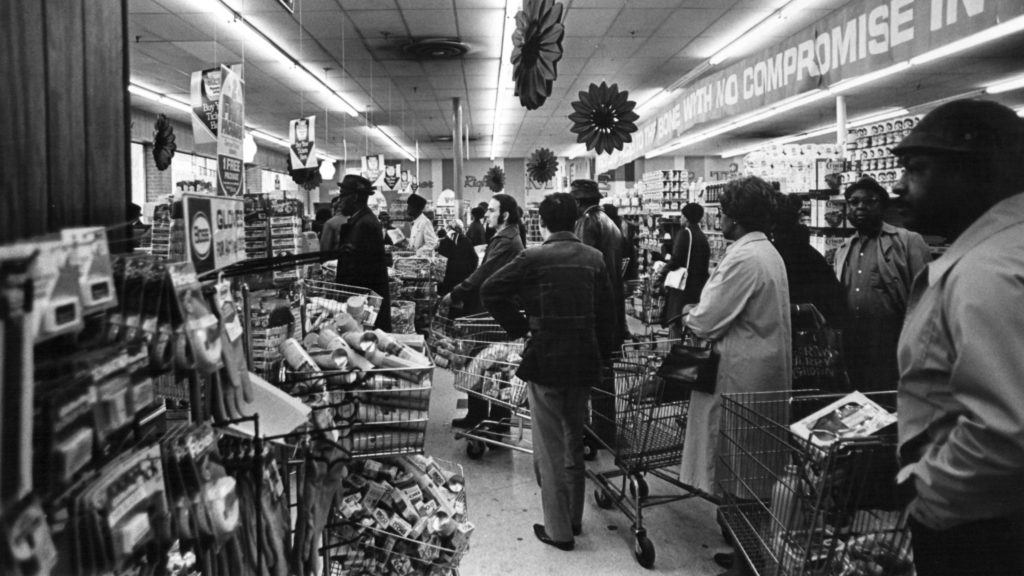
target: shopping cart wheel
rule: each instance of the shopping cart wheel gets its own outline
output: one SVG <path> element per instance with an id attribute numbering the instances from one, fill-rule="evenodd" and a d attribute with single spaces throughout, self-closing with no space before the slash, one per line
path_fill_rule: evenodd
<path id="1" fill-rule="evenodd" d="M 466 451 L 468 457 L 473 460 L 479 459 L 483 456 L 486 447 L 485 443 L 475 440 L 467 440 Z"/>
<path id="2" fill-rule="evenodd" d="M 631 475 L 631 480 L 629 484 L 630 488 L 630 496 L 641 501 L 648 499 L 649 494 L 649 487 L 644 477 L 637 474 Z"/>
<path id="3" fill-rule="evenodd" d="M 590 438 L 589 435 L 585 435 L 583 441 L 583 447 L 584 459 L 588 461 L 592 461 L 596 459 L 599 449 L 597 444 L 594 439 Z"/>
<path id="4" fill-rule="evenodd" d="M 653 544 L 646 535 L 645 531 L 641 530 L 636 534 L 634 545 L 634 554 L 636 559 L 641 566 L 648 569 L 653 567 L 655 560 L 655 549 Z"/>
<path id="5" fill-rule="evenodd" d="M 614 503 L 610 495 L 609 495 L 602 489 L 599 488 L 594 490 L 594 497 L 597 504 L 600 508 L 605 509 L 610 509 L 613 507 Z"/>

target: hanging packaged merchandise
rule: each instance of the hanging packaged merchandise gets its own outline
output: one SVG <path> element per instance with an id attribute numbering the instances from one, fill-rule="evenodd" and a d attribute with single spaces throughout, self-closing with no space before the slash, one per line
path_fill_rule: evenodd
<path id="1" fill-rule="evenodd" d="M 121 455 L 102 468 L 95 479 L 76 498 L 72 513 L 75 543 L 74 565 L 80 567 L 80 573 L 86 576 L 105 574 L 145 573 L 153 571 L 167 558 L 159 544 L 166 541 L 163 531 L 168 512 L 165 490 L 165 480 L 159 446 L 154 445 L 137 449 Z"/>
<path id="2" fill-rule="evenodd" d="M 65 373 L 48 378 L 40 378 L 37 388 L 40 399 L 36 420 L 35 443 L 37 447 L 35 458 L 35 476 L 40 485 L 37 489 L 55 493 L 71 482 L 75 475 L 92 461 L 95 435 L 94 405 L 96 401 L 96 390 L 90 386 L 91 378 L 83 373 L 69 380 Z"/>
<path id="3" fill-rule="evenodd" d="M 38 501 L 33 497 L 10 509 L 0 528 L 3 544 L 0 554 L 0 566 L 4 566 L 4 576 L 47 576 L 52 573 L 57 564 L 57 550 L 52 539 L 46 517 Z"/>
<path id="4" fill-rule="evenodd" d="M 25 245 L 27 249 L 37 251 L 32 273 L 34 289 L 33 324 L 34 342 L 39 343 L 59 335 L 80 331 L 83 325 L 79 285 L 79 273 L 77 267 L 68 262 L 68 251 L 64 243 L 59 240 L 39 240 Z"/>
<path id="5" fill-rule="evenodd" d="M 22 500 L 32 489 L 32 471 L 33 449 L 32 439 L 34 400 L 34 356 L 32 311 L 34 307 L 31 274 L 35 254 L 28 250 L 9 249 L 0 254 L 0 414 L 4 415 L 0 429 L 0 501 Z"/>
<path id="6" fill-rule="evenodd" d="M 62 240 L 69 248 L 69 262 L 77 268 L 79 273 L 78 285 L 83 314 L 89 314 L 97 311 L 111 308 L 117 306 L 117 298 L 115 292 L 107 238 L 105 229 L 101 227 L 92 227 L 88 228 L 69 228 L 61 231 Z"/>
<path id="7" fill-rule="evenodd" d="M 229 385 L 224 386 L 225 404 L 233 406 L 236 413 L 242 415 L 247 411 L 242 409 L 243 405 L 253 402 L 252 384 L 249 379 L 243 344 L 244 333 L 231 290 L 230 282 L 224 281 L 217 284 L 214 299 L 221 326 L 222 355 L 224 363 L 223 372 Z"/>
<path id="8" fill-rule="evenodd" d="M 205 374 L 210 374 L 222 366 L 221 359 L 222 351 L 219 322 L 212 312 L 199 284 L 194 267 L 190 262 L 170 264 L 168 269 L 178 303 L 184 328 L 190 344 L 193 358 L 198 369 Z"/>

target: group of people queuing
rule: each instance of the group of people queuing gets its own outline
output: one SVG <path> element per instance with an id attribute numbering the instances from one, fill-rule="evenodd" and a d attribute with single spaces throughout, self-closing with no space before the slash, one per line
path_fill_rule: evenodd
<path id="1" fill-rule="evenodd" d="M 739 178 L 726 184 L 720 200 L 721 233 L 731 243 L 713 271 L 709 243 L 700 226 L 705 212 L 699 204 L 686 204 L 664 271 L 687 267 L 685 290 L 669 290 L 661 321 L 673 338 L 687 332 L 711 342 L 720 359 L 713 393 L 691 392 L 679 477 L 682 482 L 709 494 L 718 494 L 716 463 L 722 394 L 792 389 L 793 383 L 793 305 L 812 303 L 829 325 L 842 331 L 847 383 L 834 391 L 898 391 L 900 473 L 894 480 L 908 508 L 917 575 L 1024 574 L 1024 387 L 1024 199 L 1024 121 L 1009 108 L 987 101 L 963 100 L 944 104 L 927 115 L 894 150 L 905 172 L 894 187 L 896 201 L 875 181 L 865 177 L 846 187 L 847 215 L 856 232 L 842 243 L 831 265 L 810 245 L 808 229 L 800 224 L 801 204 L 758 177 Z M 527 337 L 518 376 L 527 383 L 532 419 L 535 467 L 540 481 L 544 523 L 533 526 L 539 541 L 568 552 L 582 530 L 584 482 L 583 429 L 588 407 L 598 413 L 614 409 L 590 397 L 590 389 L 611 387 L 610 360 L 627 336 L 623 280 L 636 274 L 635 231 L 604 206 L 597 182 L 576 179 L 569 193 L 548 194 L 538 208 L 543 243 L 527 248 L 521 208 L 511 195 L 499 194 L 472 210 L 468 228 L 456 221 L 436 239 L 432 226 L 419 225 L 423 206 L 409 206 L 414 240 L 448 255 L 452 271 L 441 287 L 458 315 L 486 311 L 513 337 Z M 388 294 L 382 225 L 366 206 L 371 184 L 361 176 L 345 176 L 336 211 L 348 221 L 324 223 L 324 250 L 339 250 L 338 280 Z M 486 420 L 498 423 L 495 433 L 507 432 L 508 411 L 471 397 L 467 414 L 451 425 L 466 428 Z M 951 246 L 934 261 L 922 234 L 945 237 Z M 714 559 L 738 574 L 742 564 L 721 553 Z M 898 209 L 907 229 L 885 221 Z M 377 326 L 389 327 L 387 300 Z M 472 246 L 487 245 L 478 263 Z"/>

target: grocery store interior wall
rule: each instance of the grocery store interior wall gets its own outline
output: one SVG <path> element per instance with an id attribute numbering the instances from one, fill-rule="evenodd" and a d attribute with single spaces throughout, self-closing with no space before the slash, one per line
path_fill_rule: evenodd
<path id="1" fill-rule="evenodd" d="M 0 156 L 0 179 L 5 191 L 0 202 L 0 243 L 79 225 L 112 225 L 126 221 L 129 189 L 129 144 L 127 124 L 127 65 L 124 46 L 128 0 L 96 2 L 89 0 L 6 0 L 0 7 L 0 67 L 8 81 L 0 83 L 0 102 L 4 102 L 4 113 L 0 115 Z"/>

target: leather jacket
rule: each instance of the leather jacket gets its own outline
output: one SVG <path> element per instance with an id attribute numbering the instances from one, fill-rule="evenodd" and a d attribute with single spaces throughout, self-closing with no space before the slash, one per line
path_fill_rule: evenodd
<path id="1" fill-rule="evenodd" d="M 616 347 L 624 340 L 626 331 L 625 304 L 622 277 L 622 260 L 626 257 L 623 252 L 622 233 L 598 204 L 587 209 L 578 219 L 575 226 L 575 236 L 585 244 L 599 250 L 602 254 L 605 266 L 609 276 L 613 297 Z"/>

